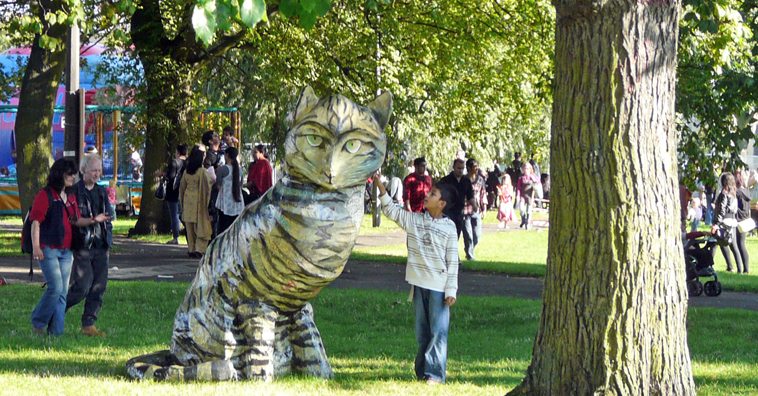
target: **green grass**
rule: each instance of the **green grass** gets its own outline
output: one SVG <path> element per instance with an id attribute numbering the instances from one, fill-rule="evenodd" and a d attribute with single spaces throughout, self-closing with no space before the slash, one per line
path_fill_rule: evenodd
<path id="1" fill-rule="evenodd" d="M 184 395 L 188 394 L 349 395 L 503 395 L 521 381 L 530 360 L 533 338 L 539 322 L 541 302 L 503 297 L 462 297 L 453 308 L 449 339 L 448 384 L 431 388 L 414 380 L 413 359 L 416 349 L 413 330 L 413 310 L 405 292 L 327 289 L 314 299 L 315 317 L 335 373 L 333 380 L 288 376 L 268 384 L 248 381 L 222 384 L 133 382 L 125 378 L 124 363 L 131 357 L 168 348 L 174 313 L 186 290 L 187 283 L 110 282 L 97 326 L 108 333 L 107 339 L 94 339 L 78 334 L 81 304 L 69 310 L 64 336 L 58 338 L 38 337 L 31 334 L 29 315 L 42 291 L 36 286 L 11 285 L 0 288 L 0 345 L 0 394 L 17 395 L 53 394 L 78 395 L 86 388 L 86 394 Z M 758 319 L 758 312 L 691 308 L 689 318 L 689 341 L 698 393 L 708 395 L 748 394 L 758 391 L 758 347 L 754 325 Z"/>
<path id="2" fill-rule="evenodd" d="M 507 274 L 515 276 L 532 277 L 545 277 L 548 241 L 548 230 L 540 231 L 524 231 L 500 232 L 493 234 L 484 234 L 475 250 L 476 260 L 472 261 L 463 260 L 461 265 L 463 269 Z M 724 290 L 732 291 L 758 293 L 758 246 L 758 237 L 748 237 L 747 242 L 748 252 L 752 259 L 754 269 L 748 274 L 727 273 L 725 261 L 721 253 L 717 250 L 714 267 L 718 273 L 719 279 Z M 352 253 L 351 258 L 359 260 L 379 261 L 393 263 L 405 263 L 407 258 L 407 248 L 405 244 L 398 244 L 378 247 L 356 248 Z M 459 253 L 461 257 L 465 256 L 463 252 L 463 237 L 459 242 Z"/>

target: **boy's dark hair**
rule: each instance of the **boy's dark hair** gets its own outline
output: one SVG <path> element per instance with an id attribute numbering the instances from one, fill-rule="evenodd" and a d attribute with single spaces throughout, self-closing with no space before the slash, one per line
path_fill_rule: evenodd
<path id="1" fill-rule="evenodd" d="M 230 126 L 228 125 L 224 127 L 222 131 L 222 135 L 226 135 L 227 133 L 231 136 L 235 135 L 234 134 L 234 129 Z"/>
<path id="2" fill-rule="evenodd" d="M 457 189 L 453 186 L 447 183 L 435 183 L 432 188 L 435 188 L 440 191 L 440 200 L 446 202 L 445 209 L 449 208 L 457 199 L 458 195 Z"/>
<path id="3" fill-rule="evenodd" d="M 453 163 L 453 168 L 458 163 L 464 164 L 465 166 L 465 161 L 463 159 L 457 158 L 459 159 L 455 159 Z"/>
<path id="4" fill-rule="evenodd" d="M 415 159 L 413 163 L 415 165 L 413 166 L 418 166 L 422 163 L 426 163 L 425 157 L 419 157 Z"/>
<path id="5" fill-rule="evenodd" d="M 471 168 L 474 164 L 477 164 L 478 166 L 478 162 L 476 159 L 470 158 L 466 161 L 466 163 L 465 165 L 467 169 Z"/>
<path id="6" fill-rule="evenodd" d="M 176 151 L 182 156 L 186 156 L 188 152 L 188 145 L 186 144 L 179 144 L 178 146 L 177 144 Z"/>

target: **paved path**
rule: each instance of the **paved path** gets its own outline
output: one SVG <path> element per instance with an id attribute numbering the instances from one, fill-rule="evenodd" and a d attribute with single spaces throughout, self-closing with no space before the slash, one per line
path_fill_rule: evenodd
<path id="1" fill-rule="evenodd" d="M 198 265 L 198 260 L 188 258 L 185 245 L 167 245 L 133 240 L 117 236 L 113 242 L 118 249 L 111 254 L 109 278 L 115 280 L 192 281 Z M 503 296 L 541 300 L 543 283 L 541 279 L 511 277 L 506 275 L 467 271 L 462 271 L 459 277 L 459 295 L 464 296 Z M 404 265 L 368 261 L 350 260 L 341 276 L 329 287 L 378 289 L 396 291 L 409 291 L 408 285 L 404 280 Z M 758 295 L 749 293 L 725 292 L 718 297 L 697 296 L 690 300 L 690 305 L 700 307 L 731 308 L 747 309 L 758 311 Z M 0 275 L 10 283 L 28 283 L 29 261 L 28 257 L 0 258 Z M 356 243 L 356 247 L 362 247 L 404 244 L 406 239 L 405 232 L 388 233 L 360 236 Z M 498 229 L 495 224 L 485 224 L 483 233 L 512 232 L 520 232 L 514 229 L 506 230 Z M 11 231 L 20 232 L 20 226 L 0 225 L 0 231 Z M 44 281 L 39 267 L 35 265 L 35 283 Z M 541 231 L 544 227 L 536 227 Z"/>

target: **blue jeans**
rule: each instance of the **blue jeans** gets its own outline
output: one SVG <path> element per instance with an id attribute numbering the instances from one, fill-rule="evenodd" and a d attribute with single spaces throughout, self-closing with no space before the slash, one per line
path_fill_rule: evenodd
<path id="1" fill-rule="evenodd" d="M 31 320 L 34 327 L 43 329 L 47 328 L 47 333 L 57 336 L 63 334 L 68 286 L 73 260 L 72 252 L 68 249 L 53 249 L 45 246 L 42 250 L 45 259 L 38 262 L 43 273 L 47 286 L 39 302 L 32 313 Z"/>
<path id="2" fill-rule="evenodd" d="M 174 202 L 166 201 L 168 206 L 170 215 L 173 238 L 177 240 L 180 235 L 180 210 L 181 210 L 179 201 Z"/>
<path id="3" fill-rule="evenodd" d="M 82 318 L 82 328 L 94 325 L 98 314 L 102 307 L 104 292 L 105 294 L 108 278 L 108 266 L 109 252 L 108 248 L 94 248 L 92 249 L 83 249 L 74 253 L 74 261 L 72 277 L 66 304 L 66 311 L 83 300 L 85 300 L 84 310 Z"/>
<path id="4" fill-rule="evenodd" d="M 481 237 L 482 231 L 482 223 L 481 216 L 478 212 L 474 214 L 464 216 L 464 225 L 462 231 L 464 242 L 464 249 L 467 260 L 474 260 L 474 250 Z"/>
<path id="5" fill-rule="evenodd" d="M 450 315 L 448 307 L 444 305 L 445 296 L 444 292 L 431 291 L 414 285 L 414 295 L 413 299 L 416 317 L 415 329 L 417 342 L 419 346 L 418 354 L 415 359 L 415 373 L 419 380 L 431 379 L 444 384 L 446 376 L 447 342 Z"/>

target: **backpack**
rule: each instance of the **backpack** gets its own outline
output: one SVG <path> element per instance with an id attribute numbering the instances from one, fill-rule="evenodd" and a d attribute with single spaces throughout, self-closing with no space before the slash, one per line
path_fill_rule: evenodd
<path id="1" fill-rule="evenodd" d="M 31 232 L 31 228 L 32 222 L 30 218 L 30 213 L 33 207 L 29 207 L 24 218 L 22 230 L 21 247 L 22 253 L 30 255 L 30 270 L 29 275 L 32 281 L 33 279 L 33 252 Z M 51 192 L 47 187 L 42 190 L 46 191 L 48 198 L 48 214 L 53 202 L 53 197 Z"/>

